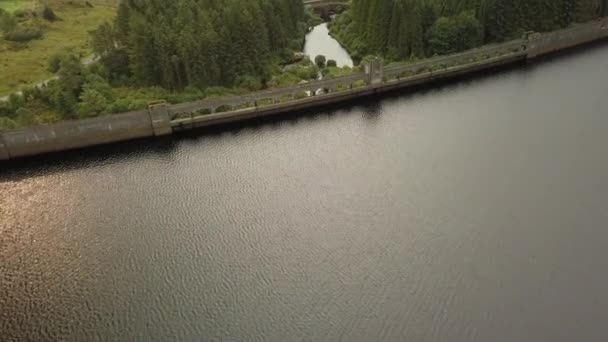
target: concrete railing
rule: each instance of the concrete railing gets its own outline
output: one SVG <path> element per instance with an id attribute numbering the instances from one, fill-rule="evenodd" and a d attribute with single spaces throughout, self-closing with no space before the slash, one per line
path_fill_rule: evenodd
<path id="1" fill-rule="evenodd" d="M 250 93 L 245 95 L 213 98 L 194 102 L 174 105 L 168 107 L 169 116 L 174 119 L 217 113 L 220 108 L 224 111 L 231 111 L 239 109 L 262 107 L 278 103 L 287 103 L 291 101 L 300 101 L 305 98 L 314 96 L 319 93 L 327 94 L 351 90 L 359 81 L 359 85 L 366 86 L 377 85 L 391 78 L 398 78 L 403 75 L 411 76 L 437 65 L 444 67 L 465 64 L 482 59 L 519 52 L 524 56 L 526 40 L 519 40 L 476 49 L 452 55 L 433 58 L 407 65 L 388 67 L 383 68 L 381 64 L 374 62 L 371 69 L 366 67 L 366 71 L 351 75 L 316 81 L 309 82 L 292 86 Z"/>
<path id="2" fill-rule="evenodd" d="M 351 89 L 355 83 L 360 81 L 365 82 L 366 76 L 364 73 L 356 73 L 356 74 L 319 81 L 315 81 L 296 85 L 251 93 L 244 95 L 206 99 L 194 102 L 174 105 L 168 108 L 169 114 L 172 118 L 180 114 L 201 112 L 209 114 L 214 113 L 221 107 L 232 109 L 252 107 L 258 107 L 262 103 L 271 104 L 288 101 L 294 101 L 304 97 L 313 96 L 319 92 L 328 93 L 335 92 L 341 89 Z"/>
<path id="3" fill-rule="evenodd" d="M 447 56 L 433 58 L 410 64 L 382 67 L 381 62 L 375 61 L 366 67 L 364 72 L 346 76 L 311 82 L 283 88 L 271 89 L 238 96 L 221 97 L 174 105 L 162 103 L 153 104 L 146 110 L 88 119 L 27 128 L 0 134 L 0 161 L 34 155 L 132 139 L 170 134 L 176 130 L 207 126 L 249 119 L 334 103 L 391 90 L 428 83 L 434 80 L 444 79 L 535 57 L 608 37 L 608 17 L 599 20 L 544 34 L 533 33 L 522 39 L 483 47 Z M 218 113 L 220 108 L 227 111 Z"/>
<path id="4" fill-rule="evenodd" d="M 528 58 L 531 59 L 546 54 L 598 40 L 608 38 L 608 17 L 605 17 L 588 23 L 576 24 L 571 27 L 543 34 L 533 33 L 528 36 Z"/>
<path id="5" fill-rule="evenodd" d="M 491 45 L 469 50 L 464 52 L 445 56 L 440 56 L 423 60 L 422 61 L 404 65 L 388 66 L 384 68 L 384 74 L 385 78 L 398 78 L 404 76 L 410 76 L 428 70 L 435 68 L 445 68 L 451 66 L 466 64 L 503 55 L 506 55 L 518 52 L 522 55 L 526 55 L 526 48 L 527 40 L 519 39 L 500 44 Z"/>

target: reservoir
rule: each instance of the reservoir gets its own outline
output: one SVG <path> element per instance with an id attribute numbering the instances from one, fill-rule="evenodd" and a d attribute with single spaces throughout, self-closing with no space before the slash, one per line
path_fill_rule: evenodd
<path id="1" fill-rule="evenodd" d="M 0 164 L 0 329 L 3 340 L 88 340 L 375 341 L 602 341 L 606 337 L 608 270 L 608 118 L 606 84 L 608 77 L 608 46 L 583 49 L 534 64 L 412 92 L 362 100 L 342 107 L 311 110 L 298 116 L 169 137 L 111 145 Z M 348 61 L 326 52 L 325 56 L 347 66 Z"/>

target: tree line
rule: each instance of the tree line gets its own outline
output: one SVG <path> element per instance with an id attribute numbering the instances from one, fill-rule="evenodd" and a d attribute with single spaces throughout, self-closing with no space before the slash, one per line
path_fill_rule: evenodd
<path id="1" fill-rule="evenodd" d="M 117 8 L 115 20 L 101 25 L 91 33 L 91 46 L 99 60 L 86 67 L 80 63 L 82 57 L 69 51 L 57 54 L 48 61 L 48 69 L 58 77 L 42 86 L 22 89 L 22 95 L 12 94 L 7 102 L 0 101 L 0 131 L 17 127 L 128 111 L 145 108 L 149 101 L 162 99 L 172 102 L 194 101 L 206 97 L 241 93 L 271 86 L 296 83 L 304 79 L 315 79 L 319 70 L 309 61 L 302 61 L 286 72 L 280 66 L 294 62 L 294 51 L 302 51 L 308 21 L 315 18 L 305 10 L 301 0 L 121 0 Z M 0 15 L 2 27 L 11 25 Z"/>
<path id="2" fill-rule="evenodd" d="M 606 0 L 352 0 L 351 9 L 339 16 L 332 28 L 332 34 L 356 56 L 360 58 L 368 54 L 379 54 L 391 60 L 402 60 L 412 57 L 421 58 L 439 54 L 451 53 L 471 48 L 485 43 L 498 42 L 519 37 L 526 31 L 548 31 L 565 27 L 575 22 L 583 22 L 591 20 L 606 13 Z"/>
<path id="3" fill-rule="evenodd" d="M 255 80 L 265 83 L 269 78 L 272 64 L 282 59 L 292 58 L 293 52 L 301 50 L 304 34 L 307 28 L 304 22 L 304 9 L 302 0 L 123 0 L 119 5 L 115 22 L 102 25 L 93 34 L 93 47 L 110 74 L 111 79 L 130 78 L 137 84 L 144 86 L 157 85 L 173 90 L 193 86 L 203 89 L 210 86 L 232 86 Z"/>

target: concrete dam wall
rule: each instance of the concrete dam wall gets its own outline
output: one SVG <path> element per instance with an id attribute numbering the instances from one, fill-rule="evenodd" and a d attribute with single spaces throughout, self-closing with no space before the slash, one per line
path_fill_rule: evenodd
<path id="1" fill-rule="evenodd" d="M 384 67 L 381 61 L 372 61 L 362 73 L 287 87 L 260 91 L 244 95 L 201 100 L 195 102 L 173 105 L 163 103 L 153 104 L 146 110 L 105 116 L 82 120 L 25 128 L 0 134 L 0 161 L 35 155 L 140 138 L 167 135 L 176 131 L 246 120 L 340 102 L 392 90 L 415 86 L 533 58 L 598 40 L 608 38 L 608 17 L 595 21 L 544 34 L 532 33 L 523 38 L 500 44 L 489 45 L 452 55 L 432 58 L 411 64 Z"/>

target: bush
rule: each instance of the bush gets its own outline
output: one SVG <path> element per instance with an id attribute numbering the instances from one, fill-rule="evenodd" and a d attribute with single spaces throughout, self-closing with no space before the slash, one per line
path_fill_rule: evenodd
<path id="1" fill-rule="evenodd" d="M 9 107 L 13 110 L 11 111 L 16 111 L 21 107 L 24 105 L 24 100 L 23 96 L 20 95 L 15 93 L 12 93 L 8 98 Z"/>
<path id="2" fill-rule="evenodd" d="M 1 9 L 0 10 L 0 31 L 1 31 L 5 34 L 6 34 L 14 30 L 17 26 L 17 22 L 15 18 L 8 13 Z"/>
<path id="3" fill-rule="evenodd" d="M 131 77 L 131 70 L 129 67 L 129 59 L 128 55 L 126 51 L 121 49 L 113 49 L 101 58 L 101 64 L 103 64 L 109 77 L 109 81 L 115 84 L 118 83 L 125 83 L 124 81 L 130 77 Z"/>
<path id="4" fill-rule="evenodd" d="M 287 73 L 297 76 L 300 80 L 304 80 L 317 79 L 318 77 L 319 68 L 315 65 L 311 64 L 300 63 L 296 64 L 290 65 L 283 70 Z"/>
<path id="5" fill-rule="evenodd" d="M 317 79 L 318 77 L 319 70 L 317 66 L 313 65 L 305 67 L 299 67 L 296 71 L 296 76 L 297 76 L 301 79 L 306 80 Z"/>
<path id="6" fill-rule="evenodd" d="M 289 41 L 287 48 L 293 51 L 302 51 L 305 41 L 304 39 L 297 38 Z"/>
<path id="7" fill-rule="evenodd" d="M 97 90 L 93 88 L 86 88 L 80 96 L 80 101 L 78 111 L 78 115 L 80 118 L 91 117 L 96 116 L 104 112 L 109 103 L 107 98 Z"/>
<path id="8" fill-rule="evenodd" d="M 94 90 L 108 100 L 112 100 L 113 95 L 111 87 L 105 79 L 100 76 L 96 74 L 90 74 L 85 77 L 85 82 L 82 86 L 83 91 L 90 90 Z"/>
<path id="9" fill-rule="evenodd" d="M 325 67 L 326 61 L 326 57 L 323 55 L 317 55 L 315 58 L 315 64 L 321 69 Z"/>
<path id="10" fill-rule="evenodd" d="M 34 100 L 42 99 L 43 98 L 42 93 L 40 88 L 36 86 L 32 86 L 34 87 L 28 87 L 23 89 L 22 91 L 22 95 L 25 101 L 28 102 Z"/>
<path id="11" fill-rule="evenodd" d="M 329 67 L 337 67 L 337 62 L 335 60 L 331 59 L 327 61 L 326 66 Z"/>
<path id="12" fill-rule="evenodd" d="M 295 61 L 295 54 L 293 50 L 287 48 L 283 48 L 278 52 L 278 56 L 280 60 L 280 64 L 284 65 L 292 63 Z"/>
<path id="13" fill-rule="evenodd" d="M 45 5 L 45 6 L 42 13 L 42 17 L 46 20 L 52 22 L 56 20 L 57 18 L 53 10 L 49 7 Z"/>
<path id="14" fill-rule="evenodd" d="M 106 107 L 105 111 L 109 113 L 120 113 L 129 111 L 130 105 L 130 101 L 127 99 L 120 99 L 110 104 Z"/>
<path id="15" fill-rule="evenodd" d="M 217 107 L 215 110 L 216 113 L 220 113 L 225 112 L 232 111 L 234 110 L 232 106 L 227 105 L 224 105 Z"/>
<path id="16" fill-rule="evenodd" d="M 107 68 L 101 63 L 93 63 L 86 66 L 86 70 L 87 74 L 96 75 L 100 77 L 105 80 L 109 80 L 109 74 Z"/>
<path id="17" fill-rule="evenodd" d="M 80 95 L 82 85 L 85 81 L 85 70 L 80 62 L 79 57 L 73 54 L 69 54 L 62 58 L 61 60 L 59 69 L 57 74 L 58 78 L 57 83 L 62 90 L 71 91 L 76 98 Z"/>
<path id="18" fill-rule="evenodd" d="M 21 42 L 26 42 L 34 39 L 38 39 L 42 37 L 42 31 L 36 28 L 22 27 L 18 27 L 5 34 L 5 39 L 10 41 Z"/>
<path id="19" fill-rule="evenodd" d="M 0 117 L 7 117 L 12 116 L 16 113 L 15 112 L 11 107 L 8 101 L 0 101 Z"/>
<path id="20" fill-rule="evenodd" d="M 18 123 L 11 119 L 7 117 L 0 117 L 0 132 L 9 131 L 9 130 L 13 130 L 19 127 Z"/>
<path id="21" fill-rule="evenodd" d="M 214 87 L 209 87 L 204 90 L 205 97 L 219 97 L 233 94 L 233 93 L 230 89 L 222 87 L 216 86 L 212 86 Z"/>
<path id="22" fill-rule="evenodd" d="M 239 87 L 246 89 L 250 91 L 256 91 L 262 89 L 262 84 L 259 78 L 247 75 L 240 78 Z"/>
<path id="23" fill-rule="evenodd" d="M 204 96 L 203 92 L 199 89 L 195 87 L 189 86 L 182 91 L 170 94 L 167 98 L 168 103 L 179 103 L 190 102 L 202 99 Z"/>
<path id="24" fill-rule="evenodd" d="M 48 63 L 47 70 L 53 73 L 54 73 L 58 72 L 62 60 L 65 56 L 65 53 L 56 53 L 50 57 Z"/>
<path id="25" fill-rule="evenodd" d="M 16 112 L 16 121 L 22 126 L 29 126 L 37 124 L 34 114 L 29 110 L 29 109 L 21 107 L 23 108 L 19 108 Z"/>
<path id="26" fill-rule="evenodd" d="M 293 85 L 297 84 L 302 80 L 299 77 L 291 73 L 285 73 L 278 76 L 277 76 L 271 80 L 271 86 L 278 87 Z"/>
<path id="27" fill-rule="evenodd" d="M 430 29 L 428 33 L 429 37 L 428 41 L 431 52 L 438 54 L 449 54 L 473 48 L 482 44 L 483 40 L 483 28 L 479 21 L 475 18 L 475 14 L 470 11 L 465 11 L 454 17 L 442 17 L 437 20 Z"/>
<path id="28" fill-rule="evenodd" d="M 343 76 L 352 75 L 355 71 L 351 68 L 347 66 L 343 66 L 342 68 L 336 67 L 328 67 L 323 70 L 324 72 L 324 78 L 334 78 Z"/>
<path id="29" fill-rule="evenodd" d="M 75 114 L 75 111 L 77 103 L 77 99 L 73 93 L 73 92 L 63 89 L 65 90 L 59 90 L 54 100 L 55 107 L 60 113 L 64 119 L 73 119 L 77 118 Z"/>
<path id="30" fill-rule="evenodd" d="M 18 9 L 14 10 L 13 14 L 16 18 L 20 18 L 20 19 L 24 18 L 29 14 L 31 14 L 31 12 L 27 11 L 24 9 Z"/>

